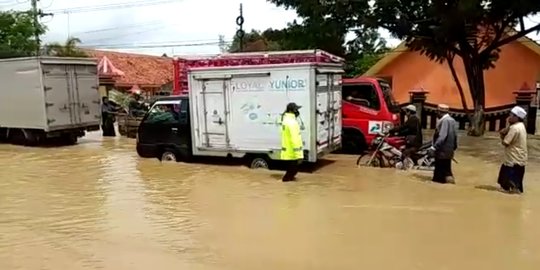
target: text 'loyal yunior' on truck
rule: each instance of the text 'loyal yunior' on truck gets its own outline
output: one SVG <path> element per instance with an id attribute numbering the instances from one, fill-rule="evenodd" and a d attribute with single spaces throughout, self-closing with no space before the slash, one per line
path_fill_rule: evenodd
<path id="1" fill-rule="evenodd" d="M 28 58 L 16 58 L 0 60 L 0 76 L 2 83 L 0 87 L 0 140 L 18 144 L 35 145 L 53 139 L 58 139 L 67 144 L 73 144 L 88 131 L 99 130 L 100 118 L 100 99 L 98 89 L 97 63 L 94 59 L 47 57 L 30 57 Z"/>

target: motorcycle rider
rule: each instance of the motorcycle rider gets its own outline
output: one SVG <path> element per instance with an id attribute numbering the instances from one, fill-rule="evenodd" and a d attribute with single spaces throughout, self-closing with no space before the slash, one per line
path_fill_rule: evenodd
<path id="1" fill-rule="evenodd" d="M 410 157 L 414 153 L 422 146 L 423 142 L 422 130 L 421 121 L 416 113 L 416 106 L 410 104 L 404 108 L 407 118 L 404 124 L 389 131 L 390 135 L 404 136 L 406 143 L 405 148 L 403 151 L 403 157 Z"/>

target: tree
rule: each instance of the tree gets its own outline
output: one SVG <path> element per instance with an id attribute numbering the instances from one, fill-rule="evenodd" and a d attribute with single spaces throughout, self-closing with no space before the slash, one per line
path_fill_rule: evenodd
<path id="1" fill-rule="evenodd" d="M 388 50 L 386 46 L 386 41 L 380 37 L 379 33 L 375 30 L 369 29 L 359 29 L 355 31 L 356 38 L 346 43 L 344 34 L 336 36 L 336 32 L 326 35 L 321 35 L 323 27 L 332 28 L 328 25 L 299 24 L 295 20 L 285 28 L 280 30 L 274 29 L 268 29 L 262 32 L 261 31 L 253 30 L 244 36 L 244 44 L 243 51 L 247 52 L 260 51 L 292 50 L 321 49 L 337 55 L 345 57 L 346 61 L 345 70 L 348 76 L 353 76 L 358 75 L 363 73 L 379 60 Z M 240 51 L 240 41 L 238 37 L 235 37 L 229 50 L 231 52 L 236 52 Z"/>
<path id="2" fill-rule="evenodd" d="M 391 33 L 400 39 L 404 39 L 409 49 L 413 51 L 418 51 L 431 59 L 440 63 L 448 63 L 459 89 L 463 92 L 455 73 L 453 66 L 453 59 L 457 56 L 462 60 L 467 77 L 467 81 L 474 108 L 474 112 L 470 118 L 471 124 L 470 135 L 479 136 L 483 134 L 485 130 L 484 120 L 485 98 L 484 71 L 494 67 L 499 55 L 501 47 L 533 32 L 540 30 L 540 23 L 528 28 L 524 26 L 523 18 L 540 12 L 540 0 L 523 0 L 519 1 L 495 0 L 375 0 L 372 19 L 374 25 L 388 29 Z M 464 93 L 460 94 L 465 108 Z"/>
<path id="3" fill-rule="evenodd" d="M 38 50 L 38 44 L 35 38 L 35 33 L 42 34 L 45 32 L 46 28 L 43 24 L 38 24 L 36 29 L 33 24 L 33 18 L 31 12 L 0 11 L 0 58 L 5 58 L 27 56 L 35 55 Z"/>
<path id="4" fill-rule="evenodd" d="M 277 30 L 269 29 L 263 32 L 256 30 L 252 30 L 243 37 L 243 45 L 242 51 L 246 52 L 267 51 L 273 51 L 281 49 L 279 42 L 276 41 L 269 38 L 268 33 L 275 31 Z M 228 50 L 230 52 L 240 52 L 240 37 L 235 36 L 231 45 Z"/>
<path id="5" fill-rule="evenodd" d="M 296 37 L 301 37 L 309 48 L 317 48 L 342 57 L 346 56 L 347 50 L 344 45 L 346 36 L 350 30 L 362 26 L 359 23 L 369 12 L 370 7 L 369 0 L 356 0 L 352 1 L 334 0 L 266 0 L 280 7 L 288 9 L 294 9 L 303 22 L 300 23 L 294 22 L 287 27 Z"/>
<path id="6" fill-rule="evenodd" d="M 82 50 L 78 48 L 78 44 L 82 41 L 78 38 L 73 37 L 69 37 L 64 44 L 57 43 L 53 43 L 46 45 L 45 52 L 46 55 L 62 57 L 88 57 L 88 54 Z"/>
<path id="7" fill-rule="evenodd" d="M 354 30 L 356 37 L 346 44 L 347 53 L 346 58 L 348 61 L 345 69 L 348 76 L 354 76 L 363 74 L 380 60 L 390 49 L 387 47 L 386 42 L 380 35 L 380 34 L 376 29 L 365 27 Z"/>

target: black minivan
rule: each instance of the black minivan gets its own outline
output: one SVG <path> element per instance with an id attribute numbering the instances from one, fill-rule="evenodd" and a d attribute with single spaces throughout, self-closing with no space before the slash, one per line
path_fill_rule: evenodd
<path id="1" fill-rule="evenodd" d="M 177 161 L 181 160 L 188 161 L 192 156 L 191 131 L 190 123 L 189 100 L 187 95 L 183 96 L 175 96 L 161 97 L 154 102 L 151 106 L 151 110 L 145 115 L 140 124 L 138 130 L 136 147 L 138 155 L 142 157 L 155 158 L 165 161 Z"/>

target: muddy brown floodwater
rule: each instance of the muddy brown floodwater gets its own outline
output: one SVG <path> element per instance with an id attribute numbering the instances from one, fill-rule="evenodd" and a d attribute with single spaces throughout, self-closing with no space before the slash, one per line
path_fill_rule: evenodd
<path id="1" fill-rule="evenodd" d="M 438 185 L 423 181 L 429 177 L 426 173 L 363 168 L 355 168 L 355 157 L 334 155 L 326 165 L 312 174 L 301 173 L 297 183 L 283 183 L 277 180 L 279 172 L 255 171 L 235 166 L 191 164 L 161 164 L 156 160 L 138 159 L 132 140 L 116 138 L 102 140 L 99 134 L 91 134 L 76 146 L 60 148 L 26 148 L 0 144 L 0 270 L 94 269 L 127 270 L 229 269 L 233 270 L 276 269 L 395 269 L 404 270 L 463 269 L 518 270 L 537 269 L 540 264 L 540 173 L 536 159 L 527 167 L 526 195 L 508 195 L 477 186 L 493 185 L 498 171 L 497 156 L 501 152 L 497 140 L 463 139 L 455 170 L 457 185 Z M 538 142 L 531 139 L 532 155 L 538 156 Z"/>

